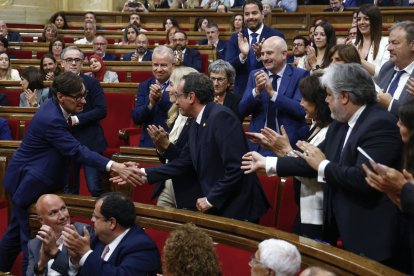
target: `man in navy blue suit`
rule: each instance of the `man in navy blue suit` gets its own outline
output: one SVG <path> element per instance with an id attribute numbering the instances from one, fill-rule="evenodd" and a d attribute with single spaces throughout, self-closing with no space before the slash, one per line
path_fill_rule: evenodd
<path id="1" fill-rule="evenodd" d="M 141 33 L 137 37 L 135 44 L 137 49 L 133 52 L 125 54 L 123 58 L 124 61 L 151 61 L 152 59 L 152 52 L 148 50 L 149 41 L 146 35 Z"/>
<path id="2" fill-rule="evenodd" d="M 144 170 L 131 165 L 131 174 L 138 177 L 146 174 L 149 183 L 153 183 L 181 175 L 191 170 L 195 170 L 204 196 L 197 199 L 196 206 L 199 211 L 206 212 L 210 214 L 254 222 L 258 222 L 260 218 L 267 210 L 269 206 L 256 174 L 245 175 L 240 168 L 241 157 L 248 150 L 243 130 L 238 117 L 228 108 L 213 102 L 214 89 L 211 80 L 202 73 L 191 73 L 183 77 L 178 86 L 175 96 L 177 105 L 184 116 L 190 117 L 195 120 L 190 127 L 188 135 L 188 143 L 182 151 L 179 157 L 164 165 L 148 168 Z M 122 182 L 114 179 L 114 182 Z M 145 182 L 142 178 L 141 182 Z"/>
<path id="3" fill-rule="evenodd" d="M 172 50 L 165 46 L 159 46 L 154 49 L 152 60 L 153 73 L 154 77 L 152 77 L 140 84 L 139 84 L 135 108 L 131 111 L 132 118 L 135 124 L 143 124 L 143 129 L 140 138 L 140 147 L 154 147 L 152 140 L 148 133 L 147 128 L 150 125 L 162 126 L 165 130 L 170 130 L 166 124 L 168 110 L 171 106 L 168 93 L 165 89 L 168 87 L 169 79 L 173 69 L 174 59 L 174 55 Z"/>
<path id="4" fill-rule="evenodd" d="M 216 50 L 217 54 L 217 59 L 221 59 L 224 60 L 225 58 L 226 50 L 227 46 L 227 42 L 224 41 L 219 39 L 219 29 L 217 24 L 215 23 L 209 23 L 206 27 L 205 31 L 207 39 L 201 40 L 197 43 L 200 45 L 209 45 L 213 46 Z"/>
<path id="5" fill-rule="evenodd" d="M 198 50 L 194 49 L 187 48 L 188 41 L 187 34 L 182 31 L 176 31 L 172 40 L 173 44 L 174 53 L 176 57 L 176 65 L 184 65 L 195 69 L 201 73 L 201 56 Z"/>
<path id="6" fill-rule="evenodd" d="M 0 35 L 2 35 L 7 38 L 8 41 L 11 42 L 21 42 L 22 40 L 22 39 L 19 33 L 12 32 L 8 32 L 8 29 L 6 24 L 5 21 L 1 20 L 0 21 Z"/>
<path id="7" fill-rule="evenodd" d="M 399 166 L 401 157 L 402 143 L 396 117 L 391 114 L 376 104 L 376 94 L 374 84 L 370 75 L 361 65 L 353 63 L 332 65 L 325 72 L 322 78 L 322 82 L 327 88 L 327 95 L 326 99 L 334 119 L 330 126 L 323 143 L 317 147 L 302 141 L 296 143 L 302 152 L 297 152 L 298 157 L 268 157 L 264 158 L 256 152 L 251 152 L 245 155 L 242 168 L 251 172 L 261 168 L 266 168 L 267 175 L 317 177 L 319 181 L 324 183 L 324 222 L 325 240 L 335 245 L 339 234 L 342 240 L 344 249 L 389 265 L 395 264 L 395 258 L 398 252 L 399 232 L 399 211 L 386 195 L 370 187 L 365 180 L 365 174 L 361 165 L 368 162 L 367 156 L 356 149 L 360 147 L 376 162 L 389 166 Z"/>
<path id="8" fill-rule="evenodd" d="M 303 138 L 308 132 L 305 119 L 305 113 L 302 107 L 300 106 L 301 96 L 299 89 L 299 81 L 310 74 L 306 71 L 295 67 L 286 63 L 287 55 L 288 55 L 286 42 L 281 37 L 273 36 L 265 40 L 261 48 L 263 68 L 250 72 L 249 80 L 242 99 L 239 105 L 239 111 L 242 117 L 253 115 L 249 127 L 249 132 L 258 132 L 266 126 L 279 133 L 283 125 L 289 137 L 290 142 L 294 145 L 298 139 Z M 249 142 L 249 148 L 266 156 L 270 155 L 274 157 L 274 153 L 261 147 L 257 144 Z"/>
<path id="9" fill-rule="evenodd" d="M 104 36 L 98 35 L 93 40 L 93 50 L 94 54 L 98 55 L 105 61 L 114 61 L 118 60 L 118 57 L 114 54 L 106 53 L 106 49 L 108 44 L 107 40 Z"/>
<path id="10" fill-rule="evenodd" d="M 100 122 L 107 115 L 106 104 L 102 88 L 98 80 L 84 74 L 80 73 L 84 56 L 80 49 L 75 46 L 68 46 L 62 52 L 62 65 L 65 71 L 70 71 L 75 74 L 80 75 L 88 92 L 86 103 L 81 113 L 71 114 L 72 124 L 72 133 L 74 137 L 78 139 L 81 144 L 98 153 L 102 154 L 107 147 L 107 143 Z M 93 167 L 84 166 L 85 177 L 89 190 L 93 196 L 98 196 L 105 192 L 101 184 L 101 172 Z M 79 194 L 79 175 L 81 163 L 73 163 L 73 180 L 64 191 L 73 194 Z"/>
<path id="11" fill-rule="evenodd" d="M 88 231 L 84 228 L 85 235 L 81 237 L 73 226 L 66 226 L 63 232 L 64 240 L 64 244 L 69 250 L 72 263 L 80 265 L 79 275 L 129 275 L 140 276 L 155 275 L 161 271 L 160 255 L 156 245 L 146 233 L 143 229 L 135 225 L 136 215 L 134 204 L 130 199 L 119 193 L 109 193 L 101 196 L 96 202 L 92 218 L 94 225 L 96 237 L 90 242 Z"/>
<path id="12" fill-rule="evenodd" d="M 53 98 L 46 100 L 35 114 L 20 146 L 10 161 L 3 181 L 6 191 L 10 194 L 12 205 L 12 212 L 11 221 L 0 243 L 0 271 L 8 272 L 21 249 L 24 253 L 23 267 L 26 272 L 28 251 L 27 246 L 30 232 L 27 208 L 43 194 L 50 193 L 56 193 L 62 190 L 68 178 L 67 166 L 71 158 L 79 162 L 97 168 L 101 171 L 109 171 L 121 174 L 125 173 L 125 165 L 110 160 L 90 150 L 84 146 L 73 136 L 69 125 L 71 114 L 82 112 L 88 97 L 82 78 L 70 72 L 66 72 L 55 78 L 53 85 Z"/>
<path id="13" fill-rule="evenodd" d="M 226 57 L 226 61 L 230 62 L 236 70 L 235 88 L 234 93 L 242 95 L 246 86 L 249 74 L 253 70 L 263 67 L 263 63 L 259 60 L 261 53 L 261 42 L 271 36 L 278 36 L 284 39 L 284 35 L 276 29 L 273 29 L 264 25 L 263 20 L 264 22 L 263 6 L 260 0 L 247 0 L 243 6 L 244 20 L 246 27 L 239 33 L 235 33 L 231 36 L 227 46 Z"/>

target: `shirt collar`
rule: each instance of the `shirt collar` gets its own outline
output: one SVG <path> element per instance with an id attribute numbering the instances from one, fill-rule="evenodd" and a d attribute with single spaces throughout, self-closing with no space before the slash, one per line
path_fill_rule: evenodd
<path id="1" fill-rule="evenodd" d="M 197 116 L 196 121 L 199 126 L 201 123 L 201 121 L 203 114 L 204 111 L 206 106 L 204 106 Z"/>
<path id="2" fill-rule="evenodd" d="M 351 117 L 348 121 L 348 125 L 352 130 L 355 125 L 360 116 L 365 109 L 366 107 L 366 105 L 364 105 L 360 107 Z"/>
<path id="3" fill-rule="evenodd" d="M 254 33 L 258 34 L 258 37 L 260 37 L 264 27 L 264 26 L 263 22 L 262 24 L 259 28 L 259 29 L 255 31 Z M 249 29 L 247 29 L 249 37 L 252 33 L 254 32 L 252 31 Z M 257 41 L 259 41 L 258 39 Z"/>
<path id="4" fill-rule="evenodd" d="M 108 244 L 109 249 L 108 254 L 110 254 L 111 255 L 116 248 L 124 237 L 129 232 L 130 228 L 127 228 L 123 233 L 118 236 Z"/>
<path id="5" fill-rule="evenodd" d="M 285 64 L 280 71 L 275 74 L 280 78 L 282 78 L 287 65 L 288 64 Z M 270 76 L 271 78 L 274 74 L 272 72 L 268 71 L 269 78 Z"/>
<path id="6" fill-rule="evenodd" d="M 396 66 L 394 66 L 394 70 L 397 71 L 403 70 L 407 73 L 411 75 L 412 71 L 413 73 L 414 67 L 414 61 L 412 61 L 408 66 L 402 69 L 401 69 Z"/>
<path id="7" fill-rule="evenodd" d="M 59 104 L 59 106 L 61 109 L 64 117 L 67 122 L 68 118 L 72 115 L 69 113 Z"/>

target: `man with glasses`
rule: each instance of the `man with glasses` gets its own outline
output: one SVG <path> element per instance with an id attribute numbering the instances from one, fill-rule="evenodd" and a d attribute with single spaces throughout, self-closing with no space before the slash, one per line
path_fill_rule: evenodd
<path id="1" fill-rule="evenodd" d="M 174 55 L 172 49 L 165 46 L 159 46 L 154 49 L 152 56 L 152 66 L 153 76 L 142 83 L 139 84 L 136 100 L 136 105 L 132 112 L 132 118 L 135 124 L 143 124 L 143 128 L 139 145 L 141 147 L 154 147 L 153 141 L 148 133 L 147 128 L 150 125 L 155 125 L 160 126 L 169 132 L 169 128 L 166 123 L 168 110 L 170 109 L 171 105 L 168 92 L 166 90 L 169 83 L 169 79 L 173 69 L 174 61 Z"/>
<path id="2" fill-rule="evenodd" d="M 305 68 L 306 52 L 306 48 L 309 44 L 309 42 L 305 37 L 301 36 L 295 36 L 293 40 L 292 49 L 292 53 L 294 57 L 294 62 L 293 64 L 299 68 L 303 69 L 307 69 Z"/>
<path id="3" fill-rule="evenodd" d="M 173 44 L 174 53 L 176 58 L 176 65 L 184 65 L 195 69 L 201 73 L 201 57 L 199 51 L 194 49 L 187 48 L 188 41 L 186 33 L 182 31 L 176 31 L 172 40 Z"/>
<path id="4" fill-rule="evenodd" d="M 65 72 L 69 71 L 81 77 L 88 93 L 85 104 L 81 112 L 72 113 L 70 117 L 72 122 L 72 132 L 74 137 L 78 139 L 81 144 L 100 154 L 106 149 L 107 145 L 100 122 L 107 115 L 105 99 L 101 85 L 96 79 L 81 73 L 81 69 L 84 57 L 83 53 L 75 46 L 69 46 L 64 49 L 61 55 L 63 68 Z M 98 196 L 105 192 L 101 182 L 101 172 L 93 167 L 84 166 L 84 171 L 88 189 L 93 196 Z M 72 194 L 79 194 L 79 181 L 80 163 L 74 161 L 73 168 L 73 181 L 65 188 L 65 192 Z"/>
<path id="5" fill-rule="evenodd" d="M 106 53 L 106 49 L 108 44 L 107 40 L 104 36 L 98 35 L 93 40 L 93 53 L 99 56 L 105 61 L 114 61 L 118 60 L 118 57 L 114 54 Z"/>
<path id="6" fill-rule="evenodd" d="M 22 249 L 24 254 L 23 263 L 23 271 L 26 271 L 28 254 L 27 245 L 30 235 L 28 208 L 42 195 L 48 193 L 56 193 L 62 191 L 69 177 L 68 167 L 71 160 L 82 163 L 100 170 L 119 174 L 125 177 L 126 167 L 122 164 L 112 161 L 89 149 L 83 145 L 72 135 L 71 114 L 80 114 L 84 109 L 89 98 L 81 77 L 71 72 L 66 72 L 56 77 L 52 85 L 53 94 L 52 98 L 45 101 L 34 116 L 21 144 L 9 162 L 3 183 L 6 190 L 10 195 L 12 206 L 12 212 L 11 221 L 0 243 L 0 271 L 10 271 L 12 264 Z M 66 58 L 75 59 L 74 55 Z"/>

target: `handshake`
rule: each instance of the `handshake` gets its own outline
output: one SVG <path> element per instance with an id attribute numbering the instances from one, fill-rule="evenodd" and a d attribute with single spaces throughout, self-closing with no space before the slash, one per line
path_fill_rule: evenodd
<path id="1" fill-rule="evenodd" d="M 126 162 L 122 164 L 114 162 L 110 170 L 112 171 L 110 181 L 116 184 L 120 185 L 131 184 L 134 188 L 138 185 L 142 185 L 147 182 L 146 175 L 143 169 L 138 167 L 139 164 L 135 162 Z M 114 165 L 118 168 L 112 170 Z"/>

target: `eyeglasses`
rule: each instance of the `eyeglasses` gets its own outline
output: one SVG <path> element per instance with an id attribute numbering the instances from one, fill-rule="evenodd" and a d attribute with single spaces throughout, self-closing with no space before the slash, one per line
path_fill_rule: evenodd
<path id="1" fill-rule="evenodd" d="M 226 78 L 222 78 L 210 77 L 210 80 L 214 83 L 216 81 L 220 83 L 222 83 L 228 79 Z"/>
<path id="2" fill-rule="evenodd" d="M 293 47 L 300 47 L 304 46 L 304 44 L 298 43 L 293 43 Z"/>
<path id="3" fill-rule="evenodd" d="M 83 94 L 76 96 L 68 95 L 64 95 L 73 99 L 78 103 L 83 99 L 87 99 L 86 98 L 88 94 L 88 91 L 86 90 Z"/>
<path id="4" fill-rule="evenodd" d="M 260 264 L 263 265 L 260 261 L 256 259 L 254 255 L 253 254 L 250 258 L 250 259 L 249 263 L 248 263 L 250 267 L 252 267 L 256 265 L 256 264 Z"/>
<path id="5" fill-rule="evenodd" d="M 69 63 L 73 63 L 73 62 L 77 63 L 81 63 L 83 60 L 79 58 L 67 58 L 62 60 L 66 61 L 65 62 Z"/>
<path id="6" fill-rule="evenodd" d="M 93 45 L 100 46 L 105 46 L 108 44 L 106 43 L 93 43 Z"/>
<path id="7" fill-rule="evenodd" d="M 177 99 L 182 96 L 186 94 L 182 93 L 178 93 L 176 92 L 172 95 L 174 95 L 176 99 Z"/>

